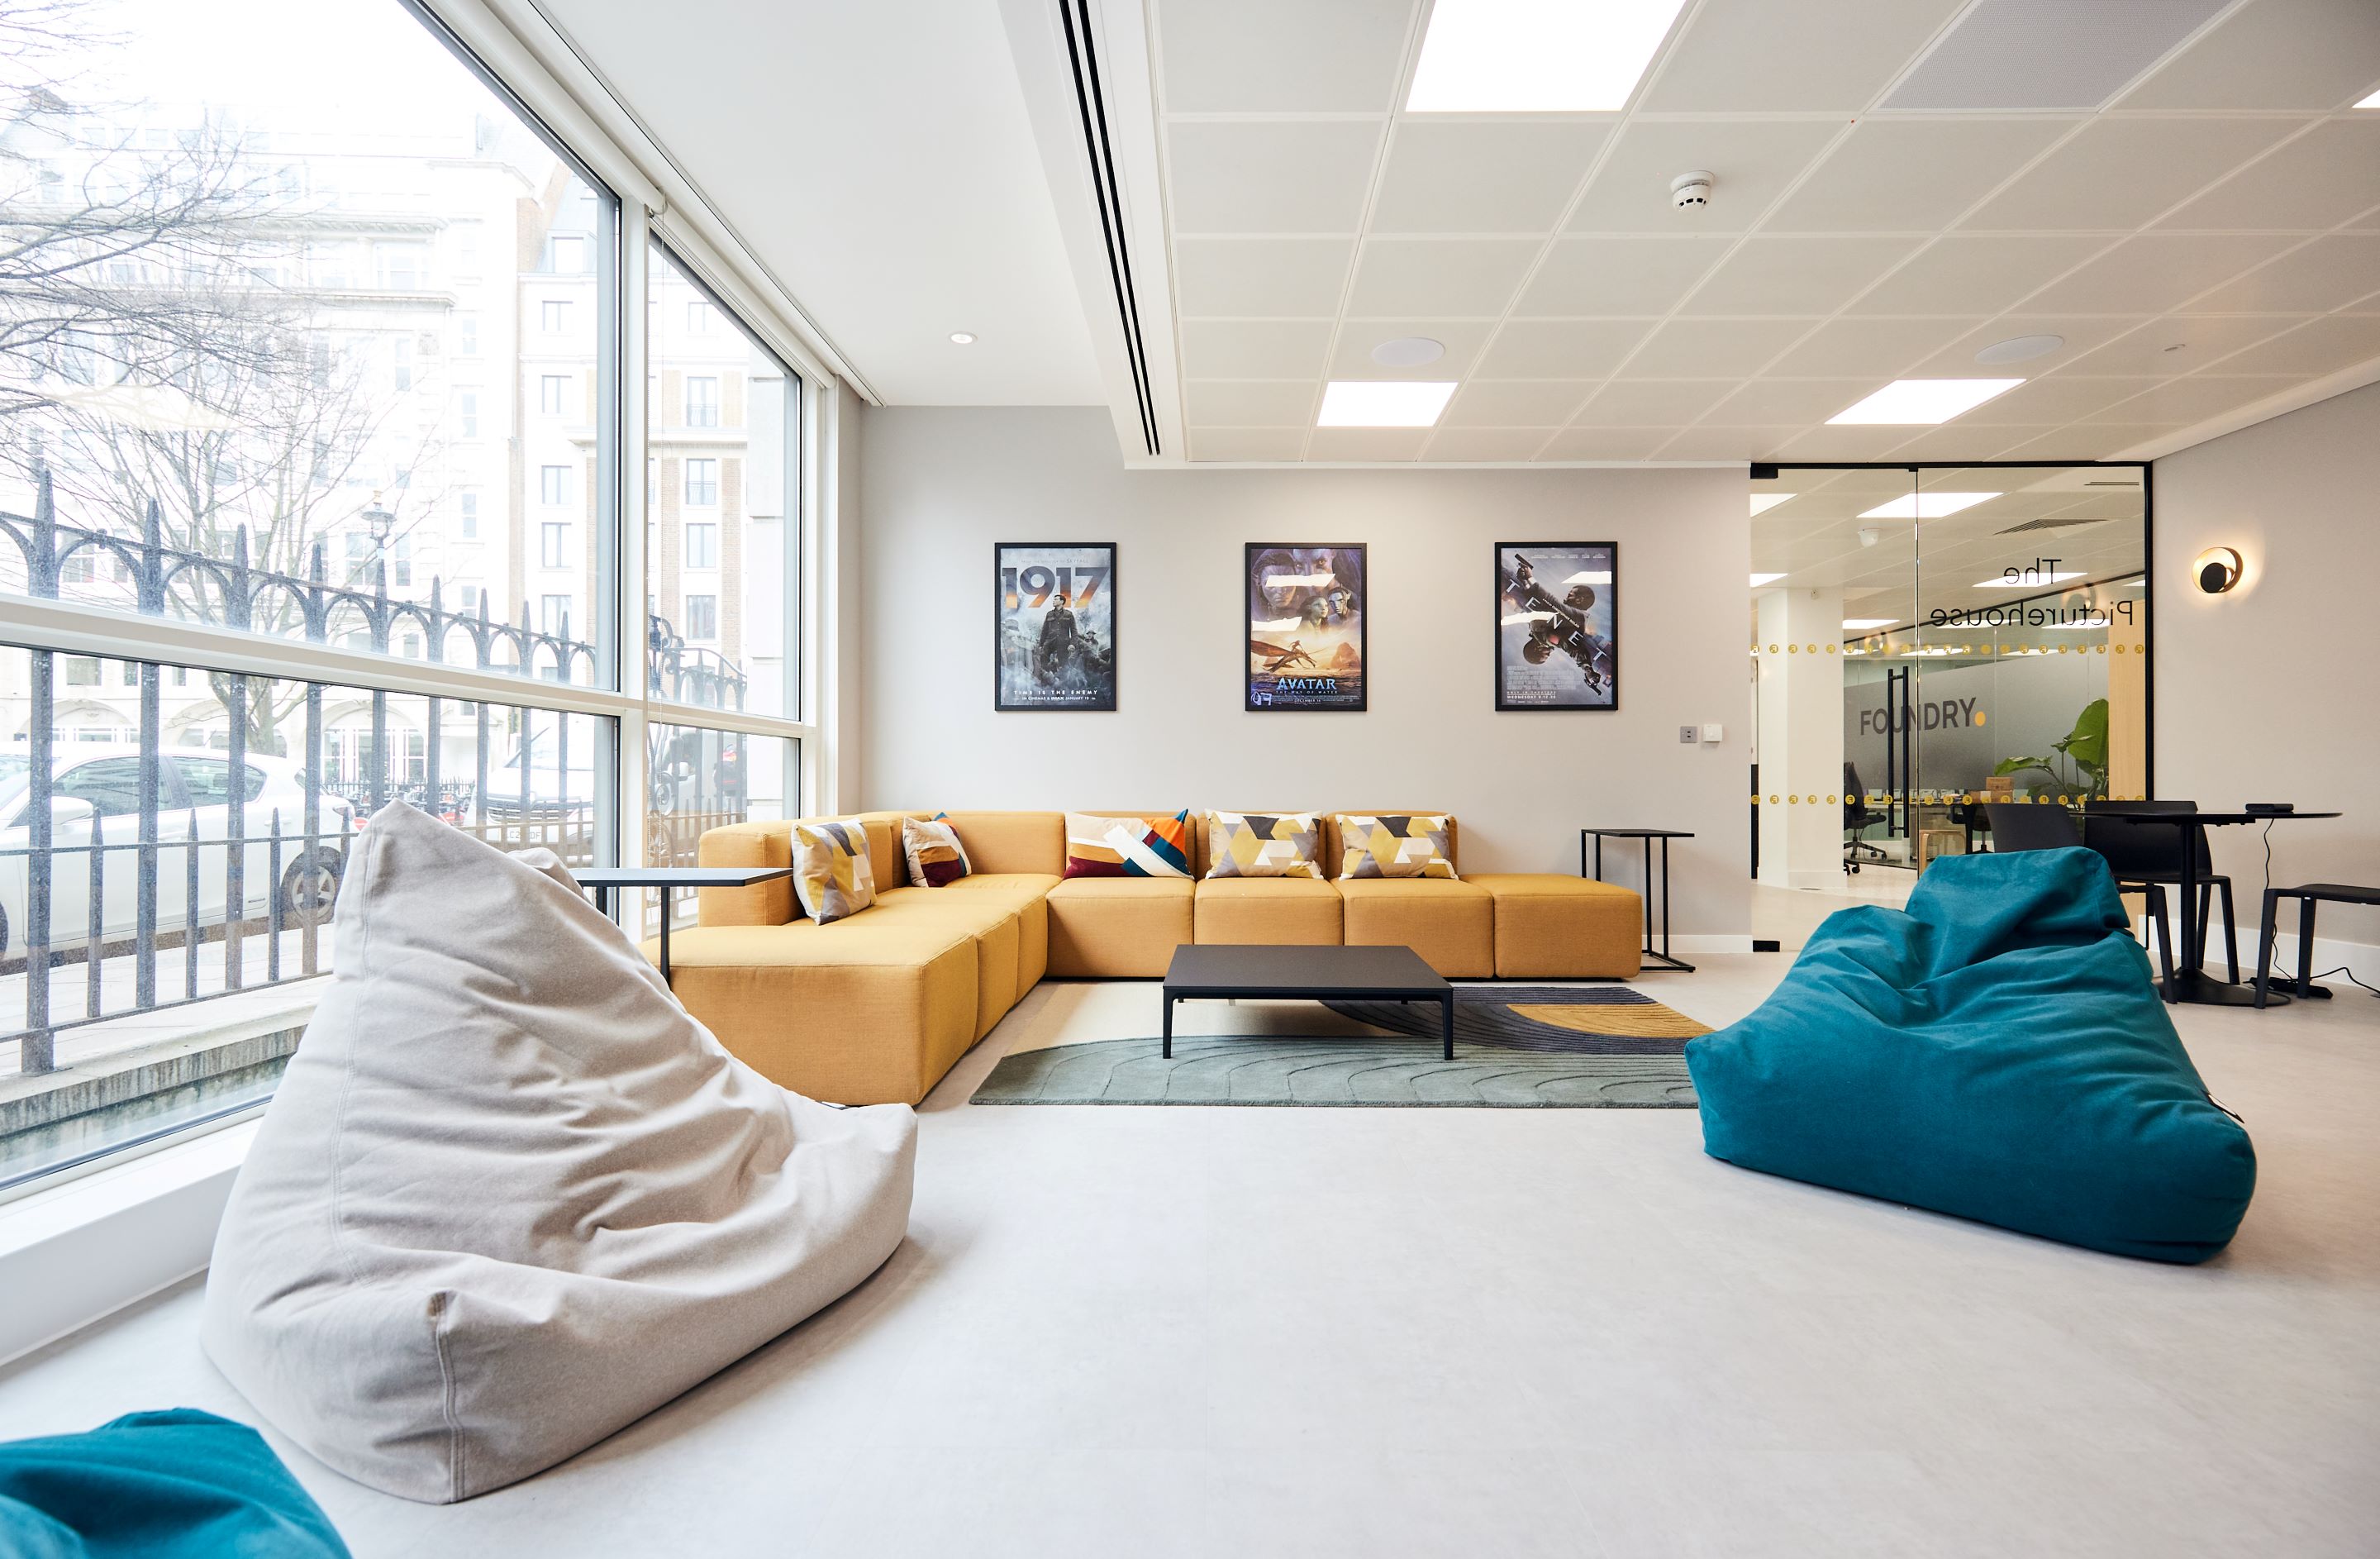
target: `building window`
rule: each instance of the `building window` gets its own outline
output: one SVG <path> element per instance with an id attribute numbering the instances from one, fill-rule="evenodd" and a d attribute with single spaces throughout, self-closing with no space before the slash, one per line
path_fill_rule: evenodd
<path id="1" fill-rule="evenodd" d="M 563 505 L 568 502 L 569 467 L 562 465 L 547 465 L 540 468 L 540 501 L 546 505 Z"/>
<path id="2" fill-rule="evenodd" d="M 389 290 L 415 290 L 423 286 L 424 260 L 421 246 L 410 243 L 376 245 L 380 274 L 380 286 Z"/>
<path id="3" fill-rule="evenodd" d="M 97 658 L 78 656 L 67 659 L 65 664 L 65 681 L 67 685 L 78 687 L 96 687 L 101 681 L 100 664 Z"/>
<path id="4" fill-rule="evenodd" d="M 399 391 L 408 391 L 412 388 L 414 376 L 414 343 L 409 339 L 400 338 L 392 343 L 394 388 Z"/>
<path id="5" fill-rule="evenodd" d="M 557 234 L 551 237 L 547 244 L 547 269 L 560 274 L 579 274 L 587 272 L 588 242 L 584 236 Z"/>
<path id="6" fill-rule="evenodd" d="M 569 526 L 566 522 L 547 521 L 541 524 L 540 566 L 545 568 L 555 569 L 566 566 L 567 559 Z"/>
<path id="7" fill-rule="evenodd" d="M 719 547 L 719 525 L 709 522 L 690 522 L 685 528 L 685 566 L 691 569 L 711 569 L 718 567 Z"/>
<path id="8" fill-rule="evenodd" d="M 408 534 L 396 537 L 392 543 L 391 565 L 392 581 L 395 586 L 409 588 L 414 583 L 411 559 L 412 537 Z"/>
<path id="9" fill-rule="evenodd" d="M 719 500 L 717 458 L 688 458 L 686 463 L 685 502 L 690 506 L 709 507 L 717 505 Z"/>
<path id="10" fill-rule="evenodd" d="M 718 634 L 717 597 L 713 594 L 689 594 L 686 599 L 686 636 L 688 639 L 701 641 L 716 640 Z"/>
<path id="11" fill-rule="evenodd" d="M 568 382 L 566 375 L 547 374 L 540 377 L 540 412 L 548 417 L 564 415 Z"/>
<path id="12" fill-rule="evenodd" d="M 714 332 L 717 319 L 716 310 L 705 299 L 689 300 L 686 310 L 686 327 L 689 334 L 697 335 L 709 335 Z"/>
<path id="13" fill-rule="evenodd" d="M 572 597 L 565 593 L 548 593 L 540 598 L 540 630 L 549 634 L 563 636 L 571 618 Z"/>
<path id="14" fill-rule="evenodd" d="M 476 492 L 464 492 L 458 495 L 458 538 L 464 540 L 476 540 L 479 536 L 479 505 L 480 494 Z"/>
<path id="15" fill-rule="evenodd" d="M 476 315 L 465 314 L 457 318 L 457 354 L 464 356 L 477 356 L 480 350 L 479 338 L 479 323 Z"/>
<path id="16" fill-rule="evenodd" d="M 465 438 L 476 438 L 480 435 L 479 397 L 476 392 L 458 393 L 457 408 L 458 435 Z"/>
<path id="17" fill-rule="evenodd" d="M 646 502 L 649 507 L 658 505 L 661 496 L 660 459 L 656 457 L 648 457 Z"/>
<path id="18" fill-rule="evenodd" d="M 569 306 L 567 300 L 556 299 L 542 300 L 540 308 L 541 329 L 550 335 L 563 333 L 568 328 Z"/>
<path id="19" fill-rule="evenodd" d="M 686 426 L 692 428 L 715 428 L 719 425 L 720 383 L 716 376 L 689 376 L 686 382 Z"/>

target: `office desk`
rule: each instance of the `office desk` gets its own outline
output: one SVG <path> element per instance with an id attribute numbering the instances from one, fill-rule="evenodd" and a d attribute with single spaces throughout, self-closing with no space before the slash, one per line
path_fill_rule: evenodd
<path id="1" fill-rule="evenodd" d="M 2252 986 L 2215 980 L 2205 973 L 2198 944 L 2199 878 L 2197 862 L 2204 828 L 2339 817 L 2338 812 L 2261 813 L 2178 810 L 2168 811 L 2099 811 L 2088 813 L 2095 822 L 2113 821 L 2127 824 L 2180 825 L 2183 834 L 2178 890 L 2180 925 L 2179 964 L 2171 980 L 2165 983 L 2165 999 L 2171 1003 L 2249 1006 L 2257 1005 L 2257 994 Z M 2277 993 L 2266 996 L 2266 1003 L 2288 1001 Z"/>

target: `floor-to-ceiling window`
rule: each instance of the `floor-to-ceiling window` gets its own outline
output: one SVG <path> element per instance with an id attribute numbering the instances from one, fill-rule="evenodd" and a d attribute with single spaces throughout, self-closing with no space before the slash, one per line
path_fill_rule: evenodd
<path id="1" fill-rule="evenodd" d="M 276 1021 L 334 961 L 330 925 L 352 839 L 378 808 L 403 799 L 502 847 L 546 844 L 572 863 L 689 859 L 703 826 L 798 810 L 800 751 L 796 562 L 801 554 L 802 381 L 690 266 L 647 241 L 648 223 L 448 39 L 398 0 L 89 0 L 30 13 L 0 93 L 0 1188 L 100 1151 L 218 1117 L 268 1094 L 295 1035 Z M 640 371 L 666 389 L 637 427 L 622 418 L 622 386 Z M 191 1057 L 185 1036 L 226 1022 L 247 1038 Z"/>

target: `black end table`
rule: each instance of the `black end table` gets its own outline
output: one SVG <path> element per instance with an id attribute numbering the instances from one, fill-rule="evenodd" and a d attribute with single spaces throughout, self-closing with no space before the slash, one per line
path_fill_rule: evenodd
<path id="1" fill-rule="evenodd" d="M 1328 1001 L 1435 1001 L 1441 1005 L 1443 1055 L 1453 1059 L 1454 989 L 1408 946 L 1206 944 L 1177 946 L 1163 980 L 1163 1056 L 1172 1057 L 1173 1006 L 1177 1001 L 1245 998 Z"/>
<path id="2" fill-rule="evenodd" d="M 1695 837 L 1693 832 L 1660 829 L 1589 827 L 1582 830 L 1581 855 L 1581 877 L 1588 877 L 1588 839 L 1593 839 L 1593 881 L 1603 882 L 1602 855 L 1605 838 L 1643 840 L 1645 855 L 1645 944 L 1640 952 L 1643 958 L 1661 968 L 1693 973 L 1695 966 L 1670 956 L 1669 867 L 1669 840 Z M 1657 950 L 1653 944 L 1653 900 L 1654 895 L 1653 842 L 1660 841 L 1659 896 L 1660 900 L 1660 945 Z"/>
<path id="3" fill-rule="evenodd" d="M 2288 1005 L 2289 997 L 2276 993 L 2260 993 L 2256 987 L 2216 980 L 2205 972 L 2198 941 L 2199 904 L 2198 852 L 2204 847 L 2203 831 L 2206 827 L 2241 825 L 2293 820 L 2335 819 L 2339 812 L 2194 811 L 2178 807 L 2170 810 L 2085 811 L 2094 822 L 2111 821 L 2130 825 L 2179 826 L 2182 838 L 2178 874 L 2181 945 L 2180 965 L 2163 987 L 2167 1002 L 2257 1007 L 2271 1004 Z"/>
<path id="4" fill-rule="evenodd" d="M 660 866 L 654 867 L 588 868 L 572 871 L 580 887 L 593 890 L 598 909 L 608 916 L 612 911 L 612 895 L 614 889 L 654 887 L 664 888 L 745 887 L 794 875 L 791 866 L 760 868 Z M 669 953 L 671 918 L 665 895 L 661 921 L 658 969 L 666 986 L 671 975 Z"/>

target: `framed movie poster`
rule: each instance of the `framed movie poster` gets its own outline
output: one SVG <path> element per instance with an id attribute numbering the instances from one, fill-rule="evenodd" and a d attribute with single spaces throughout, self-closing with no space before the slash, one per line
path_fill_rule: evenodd
<path id="1" fill-rule="evenodd" d="M 1500 712 L 1534 710 L 1614 710 L 1617 706 L 1617 546 L 1610 542 L 1497 543 L 1496 709 Z"/>
<path id="2" fill-rule="evenodd" d="M 997 711 L 1066 710 L 1113 712 L 1117 709 L 1115 544 L 998 543 L 995 547 L 995 707 Z"/>
<path id="3" fill-rule="evenodd" d="M 1245 708 L 1250 711 L 1295 710 L 1365 711 L 1367 707 L 1366 657 L 1367 596 L 1366 548 L 1363 545 L 1300 546 L 1251 543 L 1245 547 L 1246 652 Z"/>

